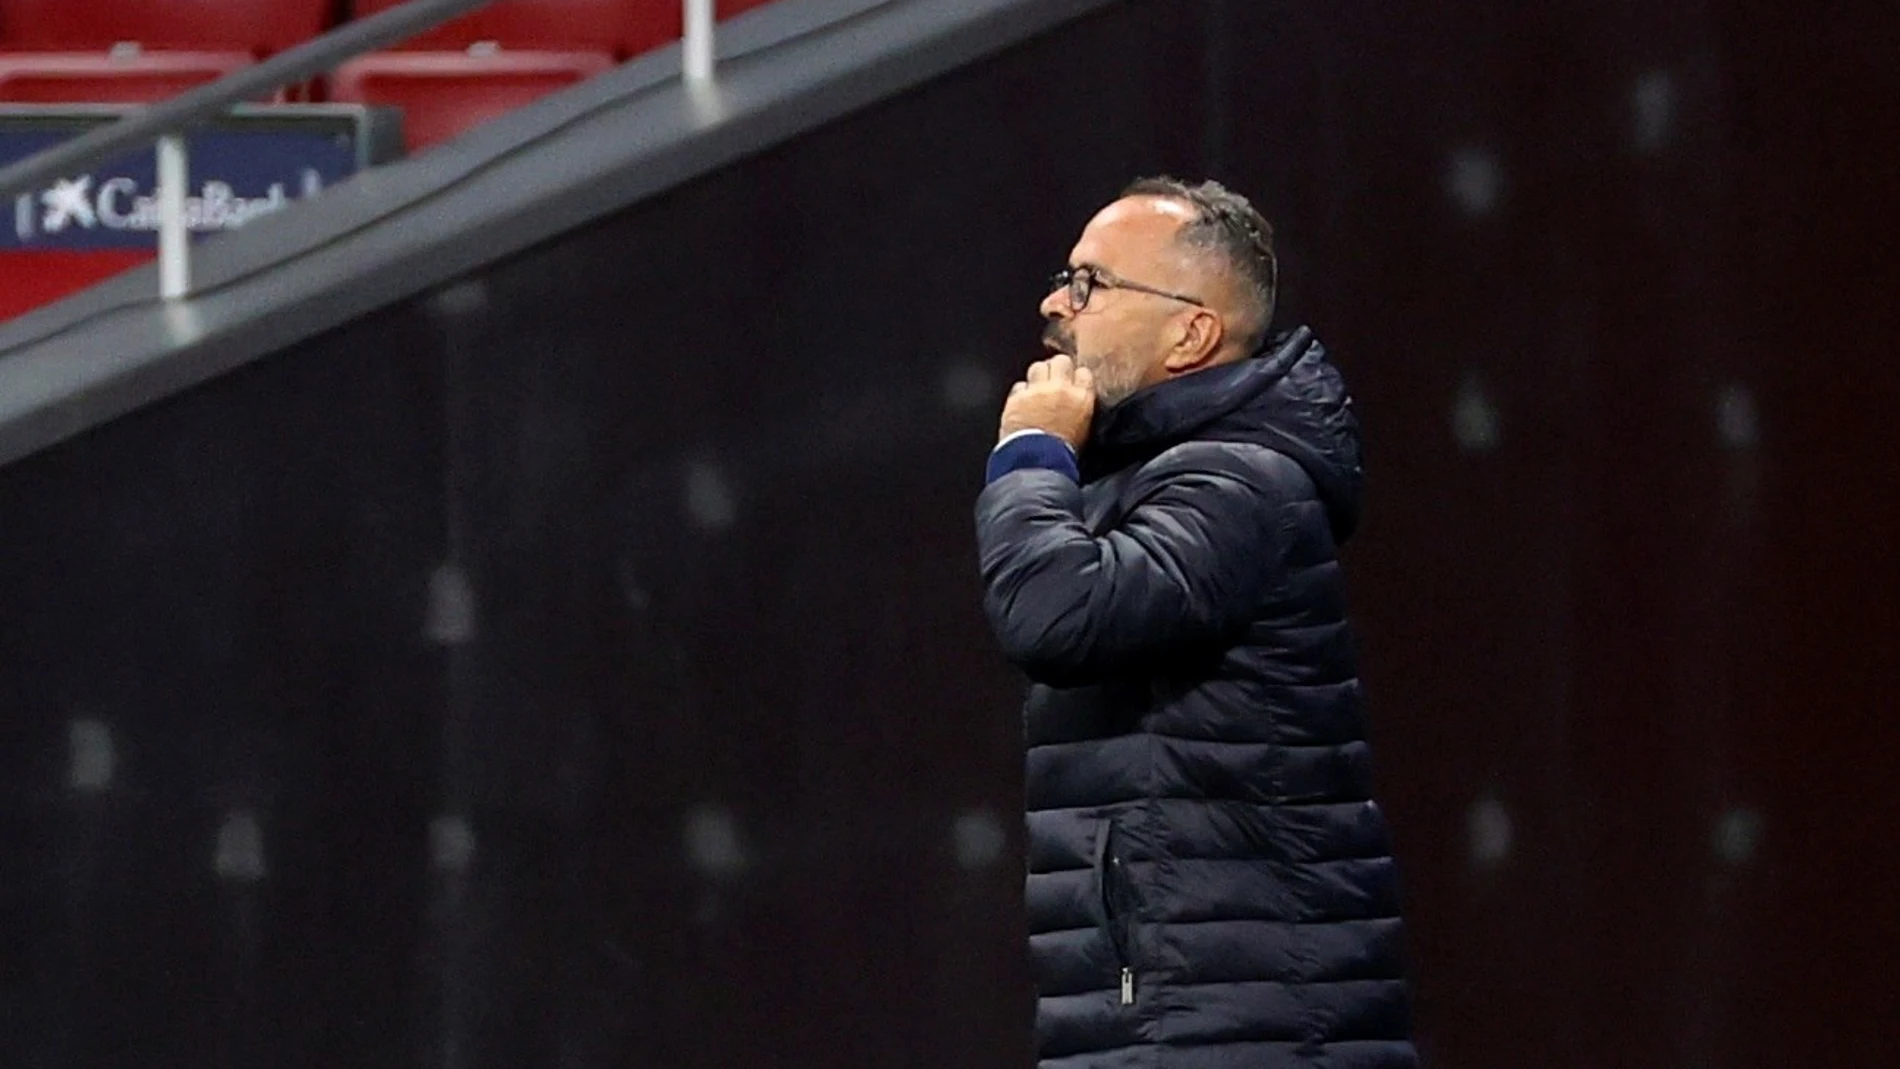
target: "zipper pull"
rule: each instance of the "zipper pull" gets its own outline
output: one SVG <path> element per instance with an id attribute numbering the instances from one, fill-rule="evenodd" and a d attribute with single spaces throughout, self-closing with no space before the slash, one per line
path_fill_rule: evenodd
<path id="1" fill-rule="evenodd" d="M 1125 966 L 1121 972 L 1121 986 L 1120 991 L 1121 1005 L 1126 1006 L 1135 1004 L 1135 979 L 1133 969 Z"/>

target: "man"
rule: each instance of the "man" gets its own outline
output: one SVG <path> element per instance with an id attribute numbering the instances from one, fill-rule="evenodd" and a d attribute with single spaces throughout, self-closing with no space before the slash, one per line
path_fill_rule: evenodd
<path id="1" fill-rule="evenodd" d="M 1042 1069 L 1277 1069 L 1400 1069 L 1415 1066 L 1401 966 L 1397 890 L 1386 825 L 1370 794 L 1364 716 L 1337 552 L 1359 518 L 1362 477 L 1356 419 L 1339 375 L 1306 328 L 1266 341 L 1277 286 L 1270 227 L 1245 200 L 1217 185 L 1154 179 L 1137 183 L 1089 223 L 1042 306 L 1050 355 L 1011 390 L 976 515 L 987 613 L 1006 653 L 1034 682 L 1026 707 L 1030 950 L 1039 993 L 1037 1029 Z"/>

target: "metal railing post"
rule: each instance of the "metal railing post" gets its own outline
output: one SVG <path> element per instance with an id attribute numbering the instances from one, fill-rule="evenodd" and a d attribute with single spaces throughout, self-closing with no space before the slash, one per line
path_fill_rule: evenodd
<path id="1" fill-rule="evenodd" d="M 712 81 L 714 66 L 714 39 L 716 23 L 714 0 L 684 0 L 684 33 L 683 42 L 685 78 L 691 83 L 702 84 Z"/>
<path id="2" fill-rule="evenodd" d="M 183 135 L 174 134 L 161 137 L 157 144 L 157 162 L 159 213 L 159 272 L 161 297 L 166 300 L 176 300 L 187 296 L 190 290 L 190 234 L 187 206 L 189 186 L 189 165 L 188 150 Z"/>

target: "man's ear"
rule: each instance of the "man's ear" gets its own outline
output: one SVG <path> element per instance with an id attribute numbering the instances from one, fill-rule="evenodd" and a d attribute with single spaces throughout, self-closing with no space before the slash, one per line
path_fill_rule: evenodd
<path id="1" fill-rule="evenodd" d="M 1206 309 L 1195 309 L 1182 323 L 1175 342 L 1164 359 L 1163 365 L 1172 375 L 1195 370 L 1205 365 L 1219 353 L 1225 338 L 1225 326 L 1218 314 Z"/>

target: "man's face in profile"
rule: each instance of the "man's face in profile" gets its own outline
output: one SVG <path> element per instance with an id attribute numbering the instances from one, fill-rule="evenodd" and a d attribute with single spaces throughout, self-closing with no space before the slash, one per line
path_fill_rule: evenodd
<path id="1" fill-rule="evenodd" d="M 1170 323 L 1189 306 L 1176 299 L 1144 291 L 1153 288 L 1181 294 L 1202 281 L 1194 265 L 1174 240 L 1189 215 L 1187 207 L 1161 197 L 1139 196 L 1122 199 L 1108 206 L 1089 223 L 1069 256 L 1068 270 L 1088 276 L 1078 283 L 1054 288 L 1039 307 L 1047 322 L 1042 336 L 1046 349 L 1069 354 L 1095 375 L 1097 397 L 1104 404 L 1113 404 L 1165 377 L 1161 367 Z M 1078 304 L 1077 296 L 1086 294 L 1086 303 Z"/>

